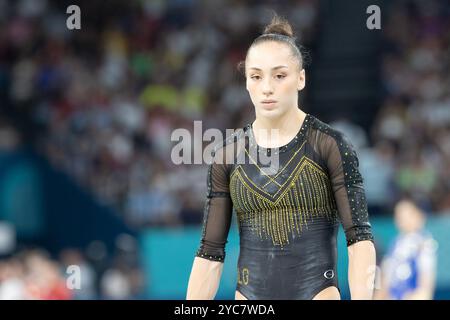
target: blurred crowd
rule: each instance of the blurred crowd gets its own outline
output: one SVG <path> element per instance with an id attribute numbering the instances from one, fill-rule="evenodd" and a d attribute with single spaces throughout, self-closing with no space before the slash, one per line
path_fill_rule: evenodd
<path id="1" fill-rule="evenodd" d="M 408 1 L 393 1 L 383 28 L 383 54 L 381 75 L 384 93 L 384 101 L 379 110 L 374 125 L 369 132 L 374 142 L 371 152 L 362 162 L 367 161 L 366 166 L 372 166 L 372 174 L 368 171 L 366 185 L 372 192 L 372 204 L 384 208 L 388 205 L 388 212 L 392 212 L 392 204 L 402 196 L 409 196 L 429 212 L 441 213 L 450 212 L 450 27 L 450 7 L 448 1 Z"/>
<path id="2" fill-rule="evenodd" d="M 244 56 L 251 39 L 261 33 L 261 26 L 268 22 L 274 9 L 294 25 L 300 44 L 310 48 L 318 31 L 319 0 L 249 2 L 217 0 L 160 1 L 81 1 L 81 30 L 66 29 L 66 3 L 41 0 L 22 0 L 17 1 L 0 1 L 0 21 L 3 27 L 0 39 L 0 79 L 7 89 L 5 94 L 16 116 L 29 118 L 32 128 L 33 143 L 54 166 L 67 173 L 78 183 L 92 191 L 101 202 L 117 207 L 128 223 L 136 226 L 196 223 L 201 222 L 206 186 L 206 165 L 175 165 L 171 160 L 171 132 L 178 127 L 193 131 L 193 120 L 202 120 L 202 131 L 211 128 L 225 129 L 241 127 L 253 118 L 253 109 L 242 78 L 235 66 Z M 396 200 L 406 193 L 434 212 L 450 211 L 450 136 L 449 7 L 447 1 L 395 1 L 383 25 L 384 42 L 382 72 L 384 98 L 373 127 L 368 130 L 353 130 L 362 142 L 356 143 L 361 155 L 361 169 L 365 178 L 369 204 L 373 213 L 390 213 Z M 357 128 L 353 123 L 347 123 L 342 128 Z M 315 113 L 312 106 L 307 112 Z M 371 139 L 361 139 L 365 134 Z"/>
<path id="3" fill-rule="evenodd" d="M 82 30 L 68 30 L 65 26 L 65 8 L 42 0 L 10 2 L 2 13 L 6 32 L 0 44 L 3 59 L 9 59 L 9 95 L 13 105 L 26 115 L 30 115 L 36 131 L 35 143 L 54 165 L 74 177 L 76 181 L 92 190 L 100 201 L 118 207 L 128 222 L 134 225 L 200 223 L 206 187 L 206 165 L 173 165 L 171 158 L 171 149 L 177 141 L 171 141 L 171 132 L 178 127 L 192 130 L 194 120 L 202 120 L 202 129 L 215 128 L 237 128 L 251 117 L 252 107 L 236 65 L 244 57 L 249 40 L 261 32 L 261 25 L 270 19 L 272 3 L 250 5 L 237 1 L 138 1 L 126 3 L 117 1 L 102 5 L 100 1 L 81 2 Z M 316 19 L 317 0 L 284 1 L 281 7 L 292 22 L 299 27 L 297 34 L 302 43 L 308 43 L 312 37 Z"/>
<path id="4" fill-rule="evenodd" d="M 32 247 L 20 250 L 16 250 L 14 254 L 0 256 L 0 300 L 82 300 L 101 299 L 105 300 L 128 299 L 145 299 L 145 282 L 142 271 L 136 259 L 136 254 L 130 251 L 118 250 L 111 258 L 104 254 L 101 243 L 94 242 L 87 248 L 86 252 L 73 248 L 68 248 L 60 252 L 59 256 L 53 257 L 42 248 Z"/>

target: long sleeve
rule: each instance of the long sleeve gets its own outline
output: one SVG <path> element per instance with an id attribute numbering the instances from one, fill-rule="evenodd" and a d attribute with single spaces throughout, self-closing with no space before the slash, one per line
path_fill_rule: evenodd
<path id="1" fill-rule="evenodd" d="M 207 177 L 207 195 L 204 211 L 202 233 L 200 246 L 196 255 L 200 257 L 214 261 L 224 261 L 225 255 L 225 248 L 232 218 L 232 202 L 229 189 L 229 166 L 222 162 L 216 160 L 219 159 L 224 160 L 223 153 L 223 149 L 219 149 L 215 155 L 213 163 L 209 165 Z"/>
<path id="2" fill-rule="evenodd" d="M 373 241 L 371 226 L 369 221 L 366 197 L 363 183 L 363 179 L 359 171 L 359 161 L 356 153 L 352 145 L 343 134 L 335 130 L 331 130 L 329 135 L 325 138 L 325 159 L 329 174 L 335 199 L 339 213 L 340 220 L 344 229 L 347 242 L 347 247 L 361 240 L 369 240 Z"/>

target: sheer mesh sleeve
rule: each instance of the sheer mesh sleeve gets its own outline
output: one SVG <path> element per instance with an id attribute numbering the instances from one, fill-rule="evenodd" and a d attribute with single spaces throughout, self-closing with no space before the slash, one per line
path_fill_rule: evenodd
<path id="1" fill-rule="evenodd" d="M 333 191 L 339 213 L 339 216 L 344 229 L 347 242 L 347 247 L 361 240 L 369 240 L 373 241 L 371 226 L 369 222 L 367 205 L 362 177 L 359 171 L 359 161 L 356 153 L 352 145 L 343 134 L 330 128 L 329 134 L 324 134 L 321 144 L 325 151 L 324 157 L 329 173 Z"/>
<path id="2" fill-rule="evenodd" d="M 224 148 L 220 148 L 214 156 L 213 163 L 209 165 L 207 176 L 207 196 L 204 211 L 202 234 L 200 246 L 197 252 L 196 256 L 215 261 L 224 261 L 225 255 L 225 248 L 232 218 L 232 202 L 229 191 L 229 177 L 230 169 L 224 159 L 223 153 Z"/>

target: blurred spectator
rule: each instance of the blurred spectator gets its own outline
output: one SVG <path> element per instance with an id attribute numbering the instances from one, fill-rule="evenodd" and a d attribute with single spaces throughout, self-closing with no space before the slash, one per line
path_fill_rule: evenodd
<path id="1" fill-rule="evenodd" d="M 24 272 L 23 267 L 20 262 L 14 259 L 7 261 L 0 261 L 0 300 L 19 300 L 26 299 L 27 297 L 26 287 L 24 277 Z"/>
<path id="2" fill-rule="evenodd" d="M 92 250 L 96 250 L 96 254 L 101 254 L 102 249 L 99 243 L 93 243 L 86 253 L 76 248 L 67 248 L 61 251 L 58 259 L 54 259 L 42 248 L 24 249 L 13 253 L 0 259 L 0 300 L 59 300 L 76 299 L 80 300 L 103 299 L 145 299 L 144 277 L 140 266 L 139 255 L 136 239 L 128 235 L 120 235 L 117 240 L 115 253 L 109 257 L 92 256 Z M 69 266 L 79 266 L 80 287 L 71 287 L 68 282 L 70 276 L 75 274 L 70 272 Z M 96 259 L 104 259 L 104 264 L 95 263 Z M 90 259 L 95 259 L 92 263 Z"/>
<path id="3" fill-rule="evenodd" d="M 144 298 L 144 278 L 139 266 L 139 254 L 136 239 L 128 235 L 123 234 L 118 236 L 116 240 L 116 252 L 112 264 L 102 275 L 100 281 L 100 290 L 101 298 L 114 300 L 119 299 L 139 299 Z"/>
<path id="4" fill-rule="evenodd" d="M 364 185 L 370 214 L 384 214 L 388 213 L 393 205 L 391 202 L 394 189 L 394 183 L 393 176 L 395 168 L 395 148 L 388 140 L 379 140 L 373 148 L 365 148 L 360 150 L 359 155 L 360 170 L 364 180 Z"/>
<path id="5" fill-rule="evenodd" d="M 426 220 L 425 213 L 410 200 L 402 200 L 395 206 L 395 221 L 399 234 L 391 246 L 382 264 L 381 277 L 381 289 L 378 293 L 377 299 L 412 300 L 429 300 L 433 298 L 435 288 L 437 259 L 436 255 L 437 249 L 437 244 L 433 237 L 424 228 Z"/>
<path id="6" fill-rule="evenodd" d="M 131 293 L 131 286 L 128 279 L 126 274 L 122 271 L 115 268 L 107 270 L 103 275 L 101 281 L 101 295 L 103 299 L 120 300 L 126 299 L 130 299 Z"/>
<path id="7" fill-rule="evenodd" d="M 72 294 L 66 285 L 65 280 L 60 271 L 59 266 L 55 261 L 51 260 L 45 252 L 41 250 L 32 250 L 23 252 L 7 260 L 0 260 L 0 300 L 6 299 L 23 300 L 64 300 L 72 298 Z"/>
<path id="8" fill-rule="evenodd" d="M 350 140 L 352 144 L 355 148 L 356 152 L 359 153 L 360 149 L 364 148 L 368 146 L 368 139 L 365 130 L 361 127 L 353 123 L 347 119 L 341 118 L 330 123 L 332 127 L 340 131 Z"/>
<path id="9" fill-rule="evenodd" d="M 80 288 L 76 288 L 72 290 L 74 299 L 83 300 L 88 300 L 97 298 L 96 293 L 96 275 L 95 271 L 88 261 L 84 258 L 83 253 L 76 249 L 67 249 L 60 253 L 60 259 L 64 272 L 67 270 L 69 266 L 75 266 L 79 268 L 80 272 Z"/>
<path id="10" fill-rule="evenodd" d="M 0 152 L 9 152 L 19 147 L 20 143 L 20 136 L 16 129 L 9 124 L 1 119 L 0 120 Z"/>

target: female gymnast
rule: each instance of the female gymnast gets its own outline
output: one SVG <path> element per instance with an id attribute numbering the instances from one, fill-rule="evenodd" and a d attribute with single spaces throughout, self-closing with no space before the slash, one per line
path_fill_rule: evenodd
<path id="1" fill-rule="evenodd" d="M 255 109 L 255 120 L 233 134 L 215 149 L 213 162 L 209 166 L 207 181 L 208 188 L 204 214 L 201 243 L 194 259 L 187 290 L 187 299 L 214 299 L 220 282 L 225 254 L 225 250 L 233 209 L 236 213 L 239 227 L 240 247 L 238 266 L 239 275 L 235 295 L 235 299 L 340 299 L 336 270 L 337 251 L 336 240 L 339 223 L 343 226 L 347 242 L 349 259 L 348 275 L 351 299 L 372 299 L 375 261 L 375 252 L 362 177 L 358 169 L 358 159 L 352 145 L 343 134 L 298 107 L 298 92 L 305 87 L 305 73 L 302 54 L 296 44 L 290 24 L 285 20 L 275 15 L 263 34 L 256 38 L 248 49 L 244 65 L 246 86 Z M 255 155 L 275 156 L 279 164 L 276 172 L 267 171 Z M 240 155 L 245 155 L 248 161 L 242 162 L 236 161 Z M 277 135 L 263 134 L 272 130 L 279 130 Z"/>

